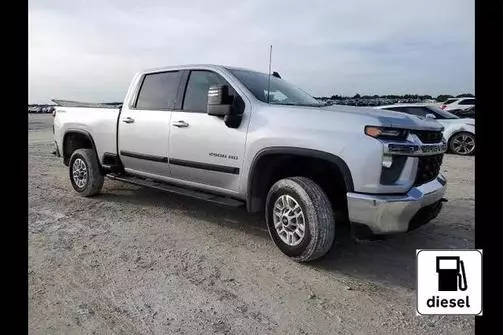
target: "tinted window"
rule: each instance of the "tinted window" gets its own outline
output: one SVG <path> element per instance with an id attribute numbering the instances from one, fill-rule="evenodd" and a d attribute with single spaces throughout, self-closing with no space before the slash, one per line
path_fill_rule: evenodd
<path id="1" fill-rule="evenodd" d="M 475 103 L 475 99 L 465 99 L 460 102 L 458 103 L 461 105 L 474 105 Z"/>
<path id="2" fill-rule="evenodd" d="M 424 117 L 428 114 L 432 114 L 438 119 L 454 119 L 458 118 L 456 115 L 452 114 L 434 106 L 421 106 L 417 107 L 411 106 L 406 106 L 402 107 L 391 107 L 386 109 L 391 110 Z"/>
<path id="3" fill-rule="evenodd" d="M 448 105 L 446 104 L 450 104 L 456 101 L 458 99 L 450 99 L 446 100 L 443 104 Z"/>
<path id="4" fill-rule="evenodd" d="M 168 72 L 149 74 L 145 75 L 137 100 L 136 107 L 138 109 L 148 109 L 157 110 L 170 109 L 174 108 L 179 82 L 179 78 L 180 72 L 176 71 L 172 72 Z"/>
<path id="5" fill-rule="evenodd" d="M 209 87 L 215 85 L 228 85 L 230 94 L 234 93 L 232 87 L 219 75 L 213 72 L 207 71 L 191 71 L 187 85 L 183 106 L 183 109 L 189 111 L 206 112 L 207 108 L 208 94 Z"/>
<path id="6" fill-rule="evenodd" d="M 459 118 L 455 115 L 451 113 L 441 109 L 435 106 L 429 106 L 425 108 L 427 108 L 430 109 L 432 114 L 433 114 L 439 119 L 456 119 Z"/>

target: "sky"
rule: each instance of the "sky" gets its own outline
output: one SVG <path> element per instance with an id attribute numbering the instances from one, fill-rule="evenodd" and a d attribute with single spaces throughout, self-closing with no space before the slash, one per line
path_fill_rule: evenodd
<path id="1" fill-rule="evenodd" d="M 48 103 L 54 98 L 95 102 L 122 101 L 135 72 L 149 68 L 174 65 L 211 63 L 248 68 L 268 72 L 269 44 L 273 45 L 272 70 L 279 72 L 283 78 L 315 96 L 367 94 L 447 94 L 474 93 L 474 0 L 430 0 L 276 1 L 266 0 L 244 1 L 199 0 L 195 1 L 145 0 L 97 1 L 71 0 L 29 0 L 29 103 Z"/>

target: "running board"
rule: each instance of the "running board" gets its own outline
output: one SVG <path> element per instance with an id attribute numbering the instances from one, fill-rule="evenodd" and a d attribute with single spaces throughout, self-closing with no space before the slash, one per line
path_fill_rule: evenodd
<path id="1" fill-rule="evenodd" d="M 151 188 L 167 192 L 186 196 L 210 202 L 222 205 L 234 207 L 240 207 L 244 205 L 243 201 L 238 200 L 227 197 L 181 187 L 169 184 L 161 181 L 157 181 L 150 179 L 146 179 L 129 175 L 125 175 L 107 174 L 107 177 L 111 179 L 137 185 Z"/>

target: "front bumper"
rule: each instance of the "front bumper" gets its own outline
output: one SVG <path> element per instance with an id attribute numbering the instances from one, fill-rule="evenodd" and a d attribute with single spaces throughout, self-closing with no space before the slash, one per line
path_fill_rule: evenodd
<path id="1" fill-rule="evenodd" d="M 421 213 L 430 208 L 434 210 L 424 223 L 437 216 L 441 205 L 441 201 L 446 190 L 446 179 L 440 174 L 436 179 L 424 184 L 410 189 L 407 194 L 393 195 L 385 195 L 354 193 L 352 192 L 347 193 L 348 211 L 350 222 L 367 226 L 373 234 L 388 234 L 405 232 L 417 227 L 415 215 L 422 209 L 425 209 Z M 410 224 L 415 226 L 410 227 Z"/>

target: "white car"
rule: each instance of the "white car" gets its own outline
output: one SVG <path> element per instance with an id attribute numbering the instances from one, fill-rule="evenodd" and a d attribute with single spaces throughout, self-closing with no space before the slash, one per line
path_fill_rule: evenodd
<path id="1" fill-rule="evenodd" d="M 473 97 L 465 97 L 463 98 L 452 98 L 448 99 L 442 103 L 440 107 L 441 109 L 446 111 L 457 110 L 465 110 L 475 106 L 475 98 Z"/>
<path id="2" fill-rule="evenodd" d="M 449 150 L 454 153 L 461 155 L 472 155 L 475 151 L 475 120 L 471 118 L 461 118 L 447 111 L 430 104 L 396 104 L 394 105 L 380 106 L 376 108 L 416 115 L 425 118 L 433 118 L 444 126 L 443 135 L 444 139 L 447 141 Z"/>

